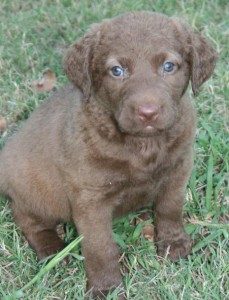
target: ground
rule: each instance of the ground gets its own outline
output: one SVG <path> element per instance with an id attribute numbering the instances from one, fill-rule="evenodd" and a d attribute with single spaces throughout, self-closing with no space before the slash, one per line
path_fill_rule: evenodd
<path id="1" fill-rule="evenodd" d="M 198 127 L 195 146 L 195 166 L 187 190 L 184 211 L 187 232 L 191 234 L 194 244 L 192 252 L 187 259 L 173 263 L 157 256 L 151 226 L 152 220 L 148 213 L 140 212 L 114 222 L 114 237 L 120 247 L 123 254 L 120 258 L 121 267 L 128 299 L 144 300 L 157 299 L 184 299 L 215 300 L 228 299 L 229 248 L 228 237 L 229 203 L 228 186 L 229 154 L 229 126 L 228 122 L 229 108 L 229 77 L 228 68 L 229 46 L 228 41 L 229 29 L 229 7 L 226 0 L 176 0 L 141 0 L 137 1 L 121 0 L 114 1 L 104 0 L 81 1 L 71 0 L 0 0 L 0 74 L 0 130 L 2 134 L 0 146 L 4 143 L 6 136 L 11 134 L 28 116 L 31 111 L 48 96 L 48 92 L 39 93 L 33 83 L 48 69 L 57 76 L 56 87 L 63 85 L 67 80 L 61 68 L 61 57 L 66 47 L 84 32 L 89 24 L 117 15 L 126 11 L 139 10 L 155 11 L 177 16 L 188 21 L 193 27 L 209 39 L 218 52 L 220 57 L 214 75 L 201 89 L 200 95 L 193 100 L 198 112 Z M 67 266 L 60 262 L 56 256 L 48 266 L 43 262 L 38 264 L 35 255 L 12 220 L 8 200 L 0 196 L 0 298 L 11 300 L 20 297 L 27 300 L 60 299 L 83 299 L 86 281 L 82 257 L 80 255 L 80 245 L 75 241 L 76 233 L 71 223 L 66 225 L 66 242 L 74 242 L 61 255 L 71 252 L 72 256 L 71 261 Z M 116 291 L 106 299 L 116 299 Z"/>

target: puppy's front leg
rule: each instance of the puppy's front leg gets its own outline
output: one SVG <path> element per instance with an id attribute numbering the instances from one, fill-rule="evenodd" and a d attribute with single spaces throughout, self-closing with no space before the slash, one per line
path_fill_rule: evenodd
<path id="1" fill-rule="evenodd" d="M 168 205 L 163 212 L 159 207 L 163 208 L 162 203 L 159 203 L 162 205 L 157 205 L 155 212 L 155 221 L 156 237 L 158 253 L 161 256 L 167 256 L 173 261 L 177 260 L 177 259 L 186 257 L 190 253 L 191 244 L 189 236 L 185 233 L 182 220 L 182 210 L 178 203 L 182 201 L 177 198 L 172 200 L 170 199 L 177 207 L 172 207 Z"/>
<path id="2" fill-rule="evenodd" d="M 78 232 L 84 236 L 82 243 L 83 254 L 85 258 L 85 264 L 88 281 L 87 288 L 88 294 L 92 294 L 93 297 L 99 296 L 99 299 L 105 295 L 113 288 L 119 286 L 122 282 L 121 274 L 120 274 L 118 261 L 119 255 L 119 250 L 112 237 L 112 208 L 110 204 L 96 199 L 90 198 L 94 200 L 87 201 L 88 199 L 84 202 L 82 198 L 80 205 L 74 209 L 74 219 Z"/>
<path id="3" fill-rule="evenodd" d="M 154 206 L 156 237 L 157 244 L 158 254 L 162 256 L 167 256 L 173 261 L 187 256 L 189 253 L 191 248 L 191 244 L 190 237 L 185 233 L 183 223 L 182 217 L 182 213 L 185 190 L 188 180 L 191 168 L 186 165 L 180 165 L 178 169 L 173 174 L 167 183 L 163 187 L 161 192 L 158 196 L 155 202 Z"/>

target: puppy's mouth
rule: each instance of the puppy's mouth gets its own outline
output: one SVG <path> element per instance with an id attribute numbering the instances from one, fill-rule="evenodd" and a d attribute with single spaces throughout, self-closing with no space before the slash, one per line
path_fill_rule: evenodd
<path id="1" fill-rule="evenodd" d="M 158 131 L 158 130 L 155 126 L 151 125 L 147 125 L 144 127 L 140 130 L 139 130 L 138 134 L 140 135 L 151 136 L 152 134 L 156 134 L 154 133 Z"/>
<path id="2" fill-rule="evenodd" d="M 151 125 L 147 125 L 147 127 L 146 125 L 144 129 L 143 127 L 143 131 L 147 133 L 149 132 L 150 133 L 156 130 L 155 126 Z"/>
<path id="3" fill-rule="evenodd" d="M 137 128 L 137 126 L 130 129 L 131 128 L 123 128 L 123 127 L 119 125 L 119 129 L 122 133 L 127 134 L 133 136 L 146 137 L 150 137 L 162 131 L 159 129 L 152 125 L 146 125 L 145 127 L 141 128 Z"/>

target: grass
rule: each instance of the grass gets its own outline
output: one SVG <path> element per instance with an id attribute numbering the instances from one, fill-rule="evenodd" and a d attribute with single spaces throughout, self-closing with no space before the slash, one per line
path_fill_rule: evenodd
<path id="1" fill-rule="evenodd" d="M 228 43 L 229 27 L 229 8 L 226 0 L 182 0 L 184 1 L 146 0 L 133 1 L 125 0 L 112 1 L 106 0 L 79 1 L 67 0 L 0 0 L 0 17 L 1 21 L 0 34 L 0 118 L 6 118 L 9 132 L 13 131 L 48 94 L 37 94 L 31 87 L 31 83 L 40 76 L 45 70 L 50 69 L 58 75 L 57 87 L 65 83 L 66 79 L 61 68 L 61 56 L 66 47 L 85 31 L 88 25 L 106 18 L 131 10 L 152 10 L 184 18 L 195 28 L 203 32 L 217 50 L 220 56 L 214 76 L 202 87 L 200 95 L 195 99 L 199 122 L 195 146 L 195 166 L 187 189 L 184 213 L 186 221 L 186 229 L 195 241 L 192 252 L 186 260 L 181 260 L 176 263 L 157 257 L 154 243 L 147 241 L 141 235 L 142 223 L 136 226 L 133 222 L 136 213 L 114 222 L 114 238 L 119 245 L 123 254 L 120 259 L 128 299 L 144 300 L 157 299 L 180 299 L 221 300 L 229 298 L 228 286 L 229 260 L 229 225 L 229 195 L 228 191 L 229 149 L 228 119 L 229 105 L 229 78 L 228 67 L 229 47 Z M 12 220 L 7 199 L 0 197 L 0 299 L 15 299 L 19 297 L 30 300 L 57 299 L 83 299 L 86 280 L 79 244 L 73 242 L 71 251 L 72 257 L 71 263 L 65 266 L 58 261 L 58 257 L 54 257 L 51 264 L 37 263 L 35 255 Z M 66 225 L 66 241 L 71 242 L 76 236 L 75 228 L 70 224 Z M 106 299 L 116 299 L 117 290 Z"/>

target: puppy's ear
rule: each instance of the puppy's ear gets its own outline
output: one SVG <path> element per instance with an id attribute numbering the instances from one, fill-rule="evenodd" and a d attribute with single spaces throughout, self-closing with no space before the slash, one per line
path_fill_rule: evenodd
<path id="1" fill-rule="evenodd" d="M 192 88 L 194 95 L 194 96 L 198 95 L 198 91 L 200 86 L 208 79 L 209 79 L 213 72 L 215 67 L 218 56 L 217 53 L 214 48 L 210 45 L 208 41 L 207 41 L 197 33 L 193 33 L 191 37 L 191 55 L 190 59 L 191 65 L 191 80 Z"/>
<path id="2" fill-rule="evenodd" d="M 93 55 L 93 50 L 98 42 L 100 38 L 100 33 L 102 25 L 100 24 L 93 24 L 83 37 L 80 38 L 77 42 L 70 46 L 63 58 L 63 67 L 66 74 L 72 83 L 78 87 L 82 92 L 86 100 L 90 99 L 91 89 L 91 66 Z"/>
<path id="3" fill-rule="evenodd" d="M 195 33 L 188 25 L 181 21 L 176 19 L 173 19 L 178 32 L 185 44 L 186 51 L 188 52 L 191 72 L 191 76 L 190 77 L 194 96 L 198 95 L 199 88 L 206 80 L 210 78 L 214 70 L 218 56 L 217 52 L 215 50 L 206 39 L 202 37 L 199 33 Z"/>

